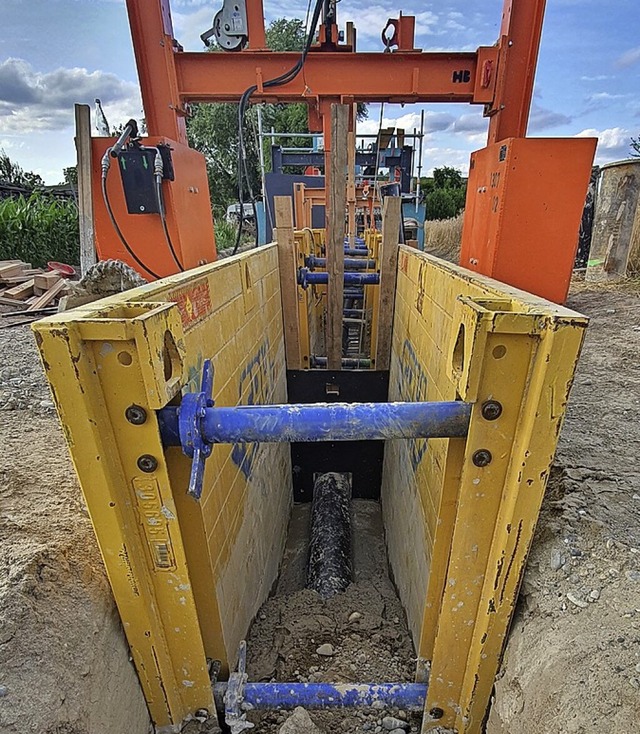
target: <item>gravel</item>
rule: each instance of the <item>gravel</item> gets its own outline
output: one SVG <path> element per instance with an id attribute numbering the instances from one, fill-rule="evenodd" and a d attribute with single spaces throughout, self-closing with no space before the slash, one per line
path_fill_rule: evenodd
<path id="1" fill-rule="evenodd" d="M 0 354 L 4 355 L 3 364 L 0 368 L 0 410 L 28 410 L 38 415 L 53 415 L 55 411 L 48 385 L 46 381 L 33 334 L 28 324 L 0 330 Z M 8 355 L 11 355 L 10 364 L 6 364 Z M 4 323 L 10 319 L 3 319 Z"/>

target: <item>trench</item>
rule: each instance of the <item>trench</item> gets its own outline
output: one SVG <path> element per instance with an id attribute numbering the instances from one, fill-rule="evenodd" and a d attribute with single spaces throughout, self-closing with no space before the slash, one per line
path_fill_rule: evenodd
<path id="1" fill-rule="evenodd" d="M 250 681 L 273 681 L 353 683 L 413 682 L 415 674 L 415 653 L 405 614 L 389 572 L 380 504 L 376 500 L 353 499 L 350 506 L 352 579 L 345 590 L 327 599 L 306 587 L 311 527 L 311 503 L 296 503 L 293 508 L 279 577 L 272 594 L 262 606 L 250 628 L 247 639 L 247 672 Z M 403 719 L 417 730 L 421 717 L 419 713 L 375 707 L 371 709 L 349 709 L 311 712 L 311 718 L 323 732 L 341 731 L 346 732 L 375 731 L 385 716 Z M 260 713 L 249 713 L 248 718 L 256 726 L 255 732 L 277 732 L 289 714 L 277 710 Z"/>

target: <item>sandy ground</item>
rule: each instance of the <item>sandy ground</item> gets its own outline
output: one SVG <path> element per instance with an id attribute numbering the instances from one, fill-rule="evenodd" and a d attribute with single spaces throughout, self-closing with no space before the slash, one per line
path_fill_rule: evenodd
<path id="1" fill-rule="evenodd" d="M 556 459 L 556 466 L 548 488 L 502 670 L 495 687 L 495 698 L 487 730 L 489 734 L 635 734 L 640 731 L 640 472 L 640 291 L 624 286 L 618 290 L 583 289 L 572 296 L 568 305 L 591 318 Z"/>
<path id="2" fill-rule="evenodd" d="M 636 466 L 640 451 L 640 301 L 638 289 L 581 289 L 569 304 L 592 318 L 536 540 L 488 724 L 488 734 L 635 734 L 640 716 L 640 478 Z M 48 734 L 147 734 L 148 720 L 98 552 L 27 327 L 0 330 L 0 733 L 36 732 Z M 249 638 L 249 677 L 318 680 L 411 680 L 414 656 L 403 613 L 388 577 L 373 570 L 384 554 L 373 508 L 354 517 L 359 545 L 356 581 L 344 596 L 321 606 L 301 586 L 305 544 L 290 544 L 285 569 L 275 593 L 260 612 Z M 355 716 L 311 715 L 323 732 L 376 731 L 383 712 Z M 287 716 L 278 712 L 261 720 L 255 732 L 276 732 Z M 331 644 L 335 654 L 325 657 L 315 651 L 322 644 Z M 300 534 L 305 522 L 303 510 L 293 529 Z"/>
<path id="3" fill-rule="evenodd" d="M 97 546 L 58 422 L 52 410 L 31 334 L 24 326 L 0 331 L 1 404 L 8 393 L 26 408 L 0 411 L 0 733 L 5 734 L 146 734 L 149 729 L 148 713 L 132 664 Z"/>

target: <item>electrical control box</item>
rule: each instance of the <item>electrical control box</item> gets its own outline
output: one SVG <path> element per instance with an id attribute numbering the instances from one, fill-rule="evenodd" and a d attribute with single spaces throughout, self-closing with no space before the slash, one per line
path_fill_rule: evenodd
<path id="1" fill-rule="evenodd" d="M 156 150 L 152 148 L 147 148 L 133 145 L 121 150 L 117 157 L 128 214 L 160 214 L 160 207 L 154 171 Z M 163 179 L 173 180 L 174 175 L 169 146 L 158 146 L 163 162 Z"/>

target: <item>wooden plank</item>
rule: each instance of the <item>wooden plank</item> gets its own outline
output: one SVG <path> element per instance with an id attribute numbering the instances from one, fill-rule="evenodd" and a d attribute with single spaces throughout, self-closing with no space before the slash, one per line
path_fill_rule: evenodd
<path id="1" fill-rule="evenodd" d="M 348 218 L 348 225 L 347 230 L 351 248 L 354 243 L 356 232 L 356 196 L 355 175 L 356 143 L 355 132 L 348 132 L 347 168 L 347 196 Z M 356 113 L 354 109 L 354 118 Z"/>
<path id="2" fill-rule="evenodd" d="M 302 369 L 300 346 L 300 326 L 298 318 L 298 288 L 296 280 L 297 265 L 294 235 L 292 202 L 290 197 L 277 195 L 274 199 L 275 217 L 275 224 L 277 231 L 277 238 L 280 285 L 283 315 L 283 320 L 286 362 L 287 369 Z"/>
<path id="3" fill-rule="evenodd" d="M 44 293 L 35 300 L 28 310 L 30 311 L 34 311 L 43 307 L 50 303 L 66 289 L 67 285 L 67 280 L 61 279 L 55 283 Z"/>
<path id="4" fill-rule="evenodd" d="M 18 299 L 7 297 L 4 295 L 0 295 L 0 305 L 17 306 L 23 306 L 24 302 Z"/>
<path id="5" fill-rule="evenodd" d="M 328 364 L 329 370 L 340 370 L 342 362 L 342 331 L 344 272 L 344 248 L 347 170 L 347 149 L 349 105 L 331 104 L 331 129 L 329 177 L 326 183 L 327 194 L 326 219 L 326 252 L 328 277 L 327 298 L 326 341 Z"/>
<path id="6" fill-rule="evenodd" d="M 63 277 L 56 271 L 51 271 L 43 273 L 34 276 L 34 287 L 46 291 Z"/>
<path id="7" fill-rule="evenodd" d="M 18 277 L 22 274 L 23 268 L 23 263 L 19 262 L 11 262 L 7 263 L 0 263 L 0 280 L 6 281 L 13 277 Z"/>
<path id="8" fill-rule="evenodd" d="M 23 283 L 6 290 L 4 294 L 6 297 L 15 298 L 19 300 L 23 300 L 32 295 L 34 286 L 34 279 L 30 279 Z"/>
<path id="9" fill-rule="evenodd" d="M 401 197 L 387 197 L 384 201 L 383 209 L 382 238 L 380 249 L 380 273 L 379 296 L 380 301 L 378 317 L 375 364 L 377 370 L 388 370 L 390 365 L 393 317 L 395 302 L 395 296 L 401 209 Z"/>
<path id="10" fill-rule="evenodd" d="M 95 264 L 97 260 L 95 245 L 94 216 L 91 191 L 92 181 L 92 161 L 90 109 L 88 105 L 75 104 L 75 117 L 76 135 L 75 140 L 77 155 L 78 196 L 79 216 L 80 248 L 80 259 L 81 275 L 85 274 L 88 268 Z"/>

